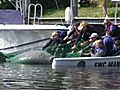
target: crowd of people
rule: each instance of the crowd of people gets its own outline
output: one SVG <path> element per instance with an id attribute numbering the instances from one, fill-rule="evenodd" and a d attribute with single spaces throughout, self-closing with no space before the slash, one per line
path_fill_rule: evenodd
<path id="1" fill-rule="evenodd" d="M 81 50 L 77 52 L 80 54 L 81 57 L 83 54 L 89 54 L 94 57 L 113 56 L 112 55 L 120 54 L 118 53 L 120 49 L 120 31 L 117 25 L 114 25 L 110 20 L 108 16 L 106 19 L 105 17 L 104 24 L 105 28 L 104 29 L 105 34 L 101 36 L 97 31 L 97 29 L 93 26 L 89 24 L 85 21 L 79 22 L 77 22 L 73 24 L 71 29 L 69 33 L 68 34 L 64 32 L 56 31 L 58 32 L 53 32 L 51 37 L 50 38 L 49 42 L 42 48 L 44 49 L 48 47 L 48 46 L 52 46 L 62 44 L 64 43 L 71 44 L 71 51 L 74 51 L 75 47 L 76 49 L 78 44 L 81 46 L 90 45 L 90 51 L 89 53 L 85 53 Z M 78 43 L 79 42 L 81 43 Z"/>

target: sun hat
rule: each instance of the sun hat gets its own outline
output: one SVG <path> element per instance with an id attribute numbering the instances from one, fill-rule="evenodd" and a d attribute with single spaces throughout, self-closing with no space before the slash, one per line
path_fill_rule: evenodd
<path id="1" fill-rule="evenodd" d="M 88 23 L 84 21 L 82 21 L 77 28 L 78 30 L 82 30 L 83 28 L 84 27 L 88 25 Z"/>
<path id="2" fill-rule="evenodd" d="M 92 38 L 96 37 L 97 39 L 98 35 L 97 33 L 92 33 L 90 37 L 88 38 Z"/>

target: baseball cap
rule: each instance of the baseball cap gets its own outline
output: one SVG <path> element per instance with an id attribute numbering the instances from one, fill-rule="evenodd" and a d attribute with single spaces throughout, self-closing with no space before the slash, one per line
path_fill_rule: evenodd
<path id="1" fill-rule="evenodd" d="M 98 34 L 96 33 L 92 33 L 90 37 L 88 38 L 91 38 L 98 37 Z"/>

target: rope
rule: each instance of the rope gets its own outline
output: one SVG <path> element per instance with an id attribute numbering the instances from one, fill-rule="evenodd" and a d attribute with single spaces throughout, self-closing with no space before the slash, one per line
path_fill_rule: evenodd
<path id="1" fill-rule="evenodd" d="M 49 40 L 49 38 L 44 38 L 46 39 L 42 39 L 30 42 L 18 45 L 9 47 L 4 48 L 0 48 L 0 50 L 2 50 L 11 49 L 17 47 L 15 48 L 19 47 L 32 44 L 44 41 Z"/>

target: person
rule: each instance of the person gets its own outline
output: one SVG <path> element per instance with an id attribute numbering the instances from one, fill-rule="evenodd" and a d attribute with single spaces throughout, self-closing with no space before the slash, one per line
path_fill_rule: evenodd
<path id="1" fill-rule="evenodd" d="M 77 37 L 77 33 L 75 31 L 77 30 L 78 32 L 79 30 L 78 31 L 77 28 L 80 24 L 79 20 L 78 22 L 73 23 L 73 24 L 67 33 L 69 34 L 62 40 L 67 41 L 65 42 L 72 40 L 70 41 L 75 40 L 73 39 Z"/>
<path id="2" fill-rule="evenodd" d="M 105 29 L 105 33 L 107 31 L 111 31 L 112 32 L 111 35 L 115 40 L 120 39 L 120 30 L 118 26 L 118 25 L 113 24 L 110 20 L 108 16 L 106 16 L 104 21 Z"/>
<path id="3" fill-rule="evenodd" d="M 61 43 L 62 43 L 62 39 L 60 37 L 60 33 L 58 32 L 53 32 L 51 36 L 49 41 L 44 45 L 42 49 L 44 49 L 51 46 L 57 45 Z"/>
<path id="4" fill-rule="evenodd" d="M 70 36 L 72 36 L 71 41 L 73 41 L 73 45 L 71 49 L 74 50 L 77 46 L 77 44 L 82 38 L 84 41 L 89 40 L 90 35 L 95 32 L 96 32 L 96 30 L 94 26 L 90 25 L 85 21 L 80 22 L 82 23 L 77 23 L 76 27 L 75 25 L 74 28 L 72 28 L 70 32 L 63 40 L 65 40 L 69 39 Z"/>
<path id="5" fill-rule="evenodd" d="M 94 53 L 91 53 L 91 56 L 94 57 L 102 57 L 106 55 L 106 48 L 105 48 L 102 40 L 96 40 L 95 43 Z"/>
<path id="6" fill-rule="evenodd" d="M 112 31 L 107 30 L 106 33 L 106 35 L 103 39 L 103 43 L 106 48 L 106 56 L 111 56 L 113 54 L 114 46 L 114 42 L 115 42 L 111 35 L 112 33 Z"/>
<path id="7" fill-rule="evenodd" d="M 93 53 L 94 51 L 95 45 L 95 41 L 99 39 L 99 35 L 96 33 L 92 33 L 90 37 L 89 36 L 89 40 L 84 42 L 79 45 L 84 46 L 85 46 L 83 49 L 78 52 L 80 56 L 90 55 L 92 51 Z M 89 49 L 87 48 L 91 49 L 91 52 L 87 52 L 89 53 L 83 51 L 87 50 L 85 49 Z M 87 45 L 87 46 L 86 47 L 86 45 Z"/>
<path id="8" fill-rule="evenodd" d="M 112 55 L 116 55 L 120 54 L 120 40 L 116 40 L 114 46 L 114 54 Z"/>
<path id="9" fill-rule="evenodd" d="M 114 25 L 110 20 L 108 16 L 106 16 L 104 22 L 105 27 L 105 31 L 114 31 L 115 30 L 115 26 Z"/>
<path id="10" fill-rule="evenodd" d="M 90 37 L 88 38 L 90 39 L 84 42 L 80 43 L 81 46 L 84 46 L 94 42 L 97 40 L 98 40 L 99 36 L 97 33 L 92 33 Z"/>
<path id="11" fill-rule="evenodd" d="M 59 32 L 59 37 L 63 40 L 66 36 L 67 35 L 67 31 L 57 31 L 58 34 Z"/>

